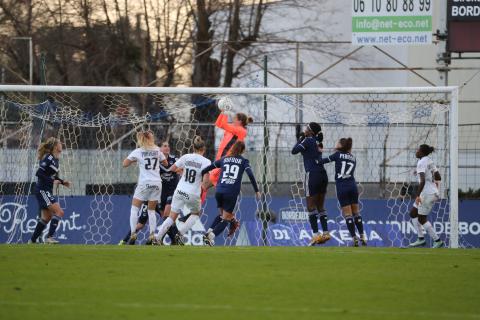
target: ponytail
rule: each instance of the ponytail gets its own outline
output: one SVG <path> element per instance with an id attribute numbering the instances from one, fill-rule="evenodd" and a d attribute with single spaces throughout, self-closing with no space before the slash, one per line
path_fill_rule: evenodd
<path id="1" fill-rule="evenodd" d="M 50 154 L 52 153 L 55 146 L 59 143 L 60 143 L 60 140 L 54 137 L 50 137 L 39 145 L 37 152 L 38 152 L 38 160 L 42 160 L 46 154 Z"/>
<path id="2" fill-rule="evenodd" d="M 228 156 L 232 156 L 233 157 L 238 156 L 244 153 L 245 149 L 245 143 L 241 141 L 237 141 L 231 148 L 229 152 L 228 151 Z"/>
<path id="3" fill-rule="evenodd" d="M 193 147 L 196 152 L 201 151 L 205 149 L 205 143 L 203 139 L 199 136 L 195 136 L 193 140 Z"/>
<path id="4" fill-rule="evenodd" d="M 149 130 L 145 131 L 143 131 L 137 132 L 136 137 L 138 146 L 143 149 L 150 149 L 154 147 L 155 145 L 153 132 Z"/>
<path id="5" fill-rule="evenodd" d="M 248 116 L 244 113 L 237 113 L 236 116 L 237 119 L 241 122 L 243 127 L 247 127 L 247 125 L 253 122 L 253 117 L 249 116 Z"/>
<path id="6" fill-rule="evenodd" d="M 431 153 L 435 151 L 434 147 L 426 144 L 423 144 L 419 146 L 419 149 L 423 155 L 423 156 L 427 156 L 431 154 Z"/>
<path id="7" fill-rule="evenodd" d="M 344 152 L 346 153 L 351 151 L 353 143 L 353 139 L 350 137 L 346 138 L 342 138 L 339 140 L 340 148 L 337 148 L 338 151 Z"/>

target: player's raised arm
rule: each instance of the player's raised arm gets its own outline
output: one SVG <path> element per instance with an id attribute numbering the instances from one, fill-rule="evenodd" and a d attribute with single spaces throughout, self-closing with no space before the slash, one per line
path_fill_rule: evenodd
<path id="1" fill-rule="evenodd" d="M 249 117 L 242 113 L 239 113 L 234 116 L 234 124 L 230 124 L 228 121 L 228 116 L 224 114 L 220 114 L 217 119 L 216 126 L 236 136 L 242 137 L 242 140 L 246 135 L 245 127 L 250 123 L 253 122 L 253 118 Z M 236 122 L 240 122 L 240 125 L 236 124 Z"/>
<path id="2" fill-rule="evenodd" d="M 304 145 L 305 139 L 305 134 L 302 132 L 299 137 L 299 138 L 297 142 L 292 149 L 291 153 L 294 155 L 296 154 L 305 152 L 307 148 L 305 144 Z"/>
<path id="3" fill-rule="evenodd" d="M 306 125 L 304 132 L 300 135 L 299 139 L 291 151 L 292 154 L 301 154 L 303 159 L 303 163 L 305 171 L 305 177 L 304 181 L 305 195 L 309 220 L 313 235 L 310 245 L 318 244 L 317 240 L 324 242 L 329 240 L 330 236 L 328 230 L 328 224 L 327 213 L 325 207 L 325 199 L 328 183 L 328 177 L 323 164 L 318 160 L 322 158 L 321 144 L 323 141 L 323 136 L 320 124 L 315 122 L 311 122 Z M 323 233 L 319 232 L 318 221 L 319 219 L 322 227 Z"/>

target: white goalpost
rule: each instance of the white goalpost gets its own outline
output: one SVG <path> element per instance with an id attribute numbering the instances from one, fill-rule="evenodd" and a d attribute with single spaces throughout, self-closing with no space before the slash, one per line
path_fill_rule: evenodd
<path id="1" fill-rule="evenodd" d="M 223 132 L 214 127 L 215 118 L 219 111 L 214 102 L 227 95 L 232 101 L 232 114 L 242 112 L 253 116 L 255 122 L 248 127 L 246 156 L 254 166 L 255 174 L 263 195 L 261 201 L 254 202 L 247 178 L 236 213 L 242 224 L 239 233 L 223 241 L 227 245 L 304 245 L 310 235 L 305 213 L 303 166 L 301 157 L 289 154 L 298 133 L 304 126 L 298 122 L 298 113 L 302 113 L 305 122 L 315 121 L 321 124 L 324 135 L 324 157 L 330 154 L 336 141 L 343 137 L 353 137 L 353 152 L 357 158 L 356 178 L 361 194 L 361 206 L 367 230 L 379 246 L 404 246 L 416 236 L 410 222 L 409 213 L 416 189 L 415 164 L 415 149 L 422 143 L 431 144 L 437 151 L 432 156 L 442 175 L 441 199 L 432 212 L 431 219 L 438 221 L 438 230 L 452 249 L 464 246 L 459 236 L 458 187 L 458 87 L 375 87 L 337 88 L 277 88 L 259 87 L 229 88 L 51 86 L 0 85 L 0 204 L 3 209 L 0 218 L 10 223 L 4 231 L 5 242 L 24 242 L 28 233 L 27 222 L 37 215 L 30 194 L 37 164 L 35 153 L 40 141 L 52 135 L 61 138 L 65 148 L 60 164 L 61 176 L 74 182 L 72 189 L 57 190 L 60 205 L 67 211 L 85 215 L 82 242 L 92 244 L 113 243 L 119 240 L 117 226 L 128 223 L 128 215 L 122 212 L 122 205 L 127 202 L 136 179 L 136 169 L 123 170 L 120 165 L 122 157 L 135 147 L 134 133 L 145 128 L 153 129 L 158 141 L 169 141 L 173 151 L 177 156 L 191 151 L 193 135 L 199 134 L 208 142 L 207 157 L 213 157 Z M 332 167 L 327 165 L 328 176 L 329 223 L 340 246 L 349 242 L 343 237 L 345 226 L 336 207 Z M 206 212 L 202 217 L 203 228 L 207 228 L 207 220 L 217 212 Z M 72 207 L 76 201 L 87 203 L 80 211 Z M 195 241 L 193 233 L 190 240 Z"/>

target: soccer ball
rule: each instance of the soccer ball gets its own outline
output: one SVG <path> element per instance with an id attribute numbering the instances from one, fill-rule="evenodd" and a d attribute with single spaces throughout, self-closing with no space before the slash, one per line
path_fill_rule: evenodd
<path id="1" fill-rule="evenodd" d="M 227 97 L 223 97 L 219 99 L 217 103 L 218 108 L 222 111 L 227 111 L 231 110 L 232 106 L 232 101 Z"/>

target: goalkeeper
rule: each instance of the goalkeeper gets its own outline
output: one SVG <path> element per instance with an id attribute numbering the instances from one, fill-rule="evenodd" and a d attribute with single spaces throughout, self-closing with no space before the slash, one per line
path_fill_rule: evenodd
<path id="1" fill-rule="evenodd" d="M 216 161 L 227 155 L 233 146 L 238 141 L 244 142 L 247 135 L 247 128 L 248 124 L 253 122 L 253 118 L 243 113 L 236 113 L 233 117 L 232 123 L 228 123 L 228 117 L 227 112 L 229 112 L 231 108 L 231 101 L 227 98 L 221 98 L 217 103 L 218 107 L 221 111 L 215 123 L 216 127 L 224 130 L 224 134 L 215 158 Z M 220 175 L 221 169 L 220 168 L 210 171 L 210 182 L 207 189 L 213 186 L 216 186 Z M 239 227 L 239 221 L 234 218 L 230 221 L 228 237 L 232 236 Z M 207 232 L 212 231 L 218 223 L 222 222 L 222 213 L 220 213 L 215 219 Z M 204 190 L 202 196 L 202 201 L 206 196 L 206 190 Z"/>

